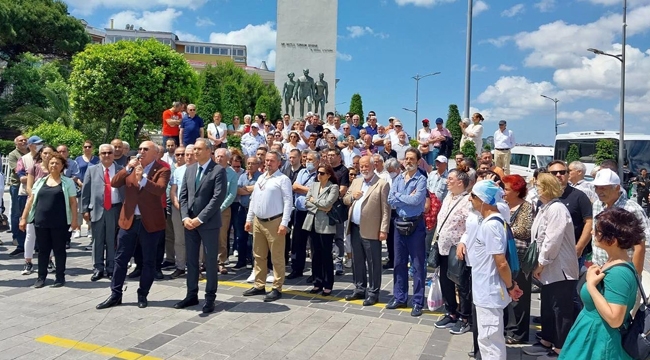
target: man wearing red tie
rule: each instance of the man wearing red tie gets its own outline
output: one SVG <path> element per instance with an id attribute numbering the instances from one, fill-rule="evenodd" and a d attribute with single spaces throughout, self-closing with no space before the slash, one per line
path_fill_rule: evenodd
<path id="1" fill-rule="evenodd" d="M 81 207 L 84 219 L 90 224 L 93 232 L 92 258 L 94 271 L 90 281 L 98 281 L 106 275 L 111 280 L 114 271 L 115 243 L 118 227 L 118 220 L 124 198 L 124 187 L 115 188 L 111 187 L 111 180 L 123 167 L 114 162 L 114 147 L 109 144 L 103 144 L 99 146 L 100 165 L 89 167 L 84 178 L 81 197 Z"/>
<path id="2" fill-rule="evenodd" d="M 160 202 L 170 178 L 170 170 L 157 162 L 158 152 L 154 143 L 150 141 L 144 141 L 139 148 L 137 157 L 129 161 L 126 168 L 118 172 L 111 180 L 111 186 L 117 188 L 125 186 L 125 197 L 119 217 L 118 245 L 115 256 L 115 268 L 111 284 L 112 295 L 97 306 L 96 309 L 103 309 L 122 304 L 122 289 L 126 275 L 128 262 L 134 254 L 136 243 L 141 244 L 143 257 L 142 270 L 138 291 L 138 308 L 144 308 L 148 306 L 147 296 L 152 285 L 156 268 L 156 250 L 159 239 L 166 226 L 165 214 Z"/>

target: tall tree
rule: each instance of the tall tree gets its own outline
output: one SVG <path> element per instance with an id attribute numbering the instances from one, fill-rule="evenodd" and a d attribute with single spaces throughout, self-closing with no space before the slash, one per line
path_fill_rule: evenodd
<path id="1" fill-rule="evenodd" d="M 449 104 L 448 117 L 446 124 L 446 127 L 452 135 L 453 139 L 453 147 L 452 156 L 459 151 L 460 147 L 460 141 L 462 136 L 462 132 L 460 126 L 461 117 L 458 108 L 456 104 Z"/>
<path id="2" fill-rule="evenodd" d="M 613 160 L 618 161 L 617 156 L 617 150 L 616 145 L 614 141 L 610 139 L 599 139 L 596 143 L 596 155 L 595 153 L 596 161 L 596 165 L 600 165 L 604 160 Z"/>
<path id="3" fill-rule="evenodd" d="M 120 41 L 113 44 L 91 45 L 75 56 L 72 63 L 73 69 L 70 76 L 71 98 L 75 115 L 81 123 L 98 123 L 103 125 L 105 142 L 116 137 L 120 122 L 130 107 L 137 118 L 134 137 L 138 136 L 146 121 L 158 129 L 162 126 L 161 113 L 171 106 L 172 102 L 183 98 L 196 99 L 198 95 L 198 75 L 181 55 L 172 50 L 167 46 L 153 39 L 143 41 Z"/>
<path id="4" fill-rule="evenodd" d="M 364 119 L 363 107 L 361 95 L 357 93 L 356 93 L 351 97 L 349 112 L 353 114 L 359 115 L 360 119 L 360 124 L 363 123 Z"/>

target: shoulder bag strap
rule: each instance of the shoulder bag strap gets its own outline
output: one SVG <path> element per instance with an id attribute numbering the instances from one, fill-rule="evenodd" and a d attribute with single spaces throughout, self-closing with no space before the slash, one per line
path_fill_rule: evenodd
<path id="1" fill-rule="evenodd" d="M 624 266 L 632 270 L 637 284 L 638 290 L 641 294 L 643 301 L 643 305 L 646 306 L 648 305 L 648 300 L 641 283 L 636 270 L 630 263 L 626 262 L 625 263 L 612 265 L 610 269 L 617 266 Z"/>
<path id="2" fill-rule="evenodd" d="M 440 225 L 438 229 L 442 229 L 448 218 L 451 214 L 456 206 L 460 203 L 465 196 L 469 196 L 466 194 L 462 196 L 461 196 L 459 200 L 456 201 L 456 202 L 451 208 L 447 215 L 443 221 Z M 439 234 L 439 230 L 437 230 L 436 233 L 436 241 L 437 241 Z"/>

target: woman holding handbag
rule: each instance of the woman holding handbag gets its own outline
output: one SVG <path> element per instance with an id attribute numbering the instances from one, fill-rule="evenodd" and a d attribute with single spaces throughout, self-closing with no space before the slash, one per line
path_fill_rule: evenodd
<path id="1" fill-rule="evenodd" d="M 522 263 L 525 254 L 529 247 L 531 239 L 531 228 L 533 220 L 532 209 L 532 205 L 525 200 L 527 193 L 527 184 L 523 177 L 519 175 L 507 175 L 502 180 L 505 187 L 505 195 L 504 199 L 507 203 L 510 209 L 510 225 L 514 236 L 520 263 Z M 525 343 L 529 336 L 531 297 L 532 275 L 520 271 L 515 280 L 523 293 L 518 302 L 512 302 L 506 310 L 506 344 L 518 344 Z"/>
<path id="2" fill-rule="evenodd" d="M 334 281 L 334 268 L 332 258 L 332 246 L 336 232 L 336 225 L 330 225 L 330 218 L 327 214 L 339 197 L 339 188 L 338 181 L 333 169 L 330 165 L 320 164 L 317 170 L 317 181 L 313 182 L 306 195 L 306 202 L 307 214 L 303 226 L 303 230 L 309 231 L 312 248 L 312 273 L 314 287 L 307 291 L 312 294 L 322 293 L 323 297 L 331 295 Z"/>
<path id="3" fill-rule="evenodd" d="M 560 359 L 581 360 L 579 359 L 602 360 L 632 359 L 623 348 L 619 327 L 624 324 L 635 304 L 638 287 L 635 270 L 627 251 L 644 240 L 644 232 L 640 220 L 633 214 L 621 208 L 611 207 L 597 215 L 595 228 L 593 232 L 595 246 L 607 252 L 608 260 L 603 266 L 593 265 L 588 269 L 585 283 L 579 293 L 584 306 L 568 335 Z"/>

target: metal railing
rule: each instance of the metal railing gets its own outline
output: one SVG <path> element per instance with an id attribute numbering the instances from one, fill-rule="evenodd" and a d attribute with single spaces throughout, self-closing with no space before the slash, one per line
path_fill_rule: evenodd
<path id="1" fill-rule="evenodd" d="M 4 175 L 5 181 L 5 186 L 9 185 L 10 179 L 10 170 L 9 166 L 8 157 L 6 156 L 0 156 L 2 167 L 2 174 Z"/>

